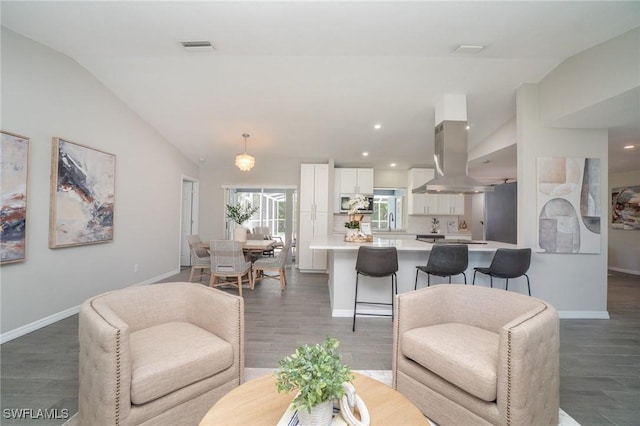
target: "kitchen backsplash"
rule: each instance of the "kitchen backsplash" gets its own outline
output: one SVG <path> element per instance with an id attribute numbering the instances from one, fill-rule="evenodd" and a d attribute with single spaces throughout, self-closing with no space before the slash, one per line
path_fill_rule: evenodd
<path id="1" fill-rule="evenodd" d="M 470 232 L 470 229 L 464 229 L 464 227 L 467 223 L 464 216 L 425 216 L 409 215 L 407 221 L 407 232 L 416 234 L 436 232 L 444 234 L 451 233 L 461 233 Z M 462 223 L 464 220 L 464 226 Z"/>
<path id="2" fill-rule="evenodd" d="M 449 233 L 466 233 L 472 231 L 463 227 L 468 224 L 464 216 L 419 216 L 411 215 L 406 219 L 407 227 L 405 231 L 410 234 L 418 234 L 431 233 L 435 226 L 438 233 L 446 234 Z M 345 232 L 344 224 L 348 219 L 348 215 L 340 214 L 333 214 L 333 233 L 341 233 Z M 371 217 L 370 215 L 364 215 L 364 222 L 369 222 Z M 434 218 L 438 222 L 434 226 Z"/>

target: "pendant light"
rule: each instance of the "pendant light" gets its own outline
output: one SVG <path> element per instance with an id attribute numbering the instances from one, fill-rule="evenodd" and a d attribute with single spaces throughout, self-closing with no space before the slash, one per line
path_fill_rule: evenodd
<path id="1" fill-rule="evenodd" d="M 246 149 L 247 139 L 250 135 L 245 133 L 242 136 L 244 139 L 245 148 L 243 153 L 236 155 L 235 160 L 235 165 L 242 171 L 249 171 L 254 167 L 255 163 L 255 159 L 252 155 L 248 154 Z"/>

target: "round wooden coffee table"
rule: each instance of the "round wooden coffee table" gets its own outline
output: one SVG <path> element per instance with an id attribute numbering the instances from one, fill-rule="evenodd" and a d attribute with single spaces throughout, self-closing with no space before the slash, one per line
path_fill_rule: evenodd
<path id="1" fill-rule="evenodd" d="M 277 392 L 275 375 L 270 374 L 247 382 L 236 388 L 223 397 L 210 409 L 201 422 L 199 426 L 228 425 L 276 425 L 293 399 L 293 395 L 281 394 Z M 369 377 L 354 373 L 355 378 L 353 384 L 358 394 L 364 401 L 369 411 L 372 425 L 387 425 L 391 424 L 414 425 L 424 425 L 428 424 L 424 415 L 405 396 L 388 386 Z"/>

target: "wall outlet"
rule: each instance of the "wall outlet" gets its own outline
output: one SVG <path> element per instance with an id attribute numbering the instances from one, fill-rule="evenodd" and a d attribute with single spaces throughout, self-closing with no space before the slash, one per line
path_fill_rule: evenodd
<path id="1" fill-rule="evenodd" d="M 138 272 L 139 270 L 139 264 L 135 263 L 137 264 L 134 264 L 134 273 Z"/>

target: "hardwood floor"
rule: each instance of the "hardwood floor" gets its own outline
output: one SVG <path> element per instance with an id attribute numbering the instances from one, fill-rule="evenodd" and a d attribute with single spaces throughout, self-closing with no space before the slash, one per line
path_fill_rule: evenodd
<path id="1" fill-rule="evenodd" d="M 617 274 L 609 277 L 608 306 L 611 320 L 561 320 L 561 390 L 561 407 L 582 425 L 640 425 L 640 284 L 640 277 Z M 340 339 L 343 358 L 354 369 L 387 370 L 391 368 L 392 324 L 389 318 L 358 318 L 357 332 L 351 333 L 351 318 L 331 318 L 325 274 L 302 274 L 289 268 L 287 289 L 281 293 L 277 280 L 262 280 L 253 291 L 244 291 L 246 331 L 246 367 L 275 368 L 279 359 L 293 352 L 299 344 L 319 342 L 327 335 Z M 61 425 L 65 419 L 14 420 L 5 418 L 6 409 L 67 409 L 71 415 L 77 411 L 78 356 L 77 319 L 76 315 L 1 345 L 1 394 L 2 416 L 0 423 L 4 425 Z M 163 281 L 182 281 L 188 279 L 188 269 L 179 274 Z"/>

